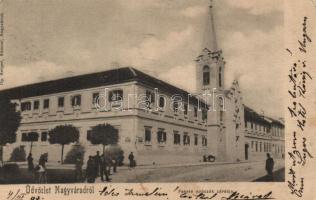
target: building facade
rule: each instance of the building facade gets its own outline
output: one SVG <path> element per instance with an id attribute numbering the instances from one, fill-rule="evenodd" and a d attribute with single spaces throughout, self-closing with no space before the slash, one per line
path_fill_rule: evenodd
<path id="1" fill-rule="evenodd" d="M 16 109 L 21 112 L 22 119 L 21 124 L 17 132 L 16 143 L 4 146 L 4 160 L 8 160 L 14 148 L 24 148 L 27 153 L 30 149 L 30 143 L 26 139 L 29 132 L 37 132 L 40 137 L 33 144 L 32 152 L 35 159 L 43 153 L 48 153 L 50 162 L 60 162 L 61 146 L 56 144 L 50 144 L 48 131 L 60 125 L 73 125 L 79 130 L 80 136 L 78 141 L 65 147 L 65 156 L 74 145 L 81 144 L 85 149 L 85 161 L 90 156 L 103 149 L 100 145 L 94 145 L 88 140 L 92 127 L 101 124 L 109 124 L 115 127 L 119 133 L 119 144 L 123 150 L 127 159 L 129 152 L 134 152 L 138 163 L 142 165 L 153 164 L 201 162 L 204 155 L 214 155 L 217 161 L 233 162 L 263 159 L 268 152 L 274 156 L 280 158 L 284 157 L 284 122 L 260 115 L 243 104 L 241 90 L 236 79 L 229 88 L 225 88 L 224 81 L 224 73 L 225 63 L 222 52 L 217 46 L 213 11 L 210 5 L 209 20 L 210 24 L 207 28 L 205 46 L 196 60 L 196 77 L 198 94 L 192 95 L 188 92 L 144 73 L 134 68 L 128 67 L 33 84 L 1 91 L 0 96 L 7 96 L 17 105 Z"/>
<path id="2" fill-rule="evenodd" d="M 102 150 L 101 145 L 93 145 L 87 139 L 92 127 L 101 124 L 110 124 L 119 130 L 119 145 L 123 148 L 126 158 L 130 152 L 135 152 L 139 162 L 143 164 L 179 162 L 174 155 L 181 160 L 198 161 L 202 159 L 202 155 L 209 153 L 207 146 L 209 138 L 205 124 L 207 119 L 202 113 L 206 110 L 205 104 L 194 97 L 189 97 L 189 93 L 152 77 L 132 68 L 127 67 L 94 74 L 91 74 L 32 85 L 24 86 L 4 91 L 17 106 L 17 110 L 21 112 L 22 118 L 21 125 L 18 130 L 16 143 L 5 147 L 4 159 L 8 159 L 13 149 L 21 146 L 28 152 L 31 144 L 26 139 L 29 132 L 37 132 L 40 136 L 38 141 L 33 142 L 32 152 L 36 158 L 42 153 L 49 152 L 51 160 L 59 161 L 61 151 L 60 145 L 48 143 L 48 131 L 59 125 L 72 125 L 79 129 L 80 135 L 78 142 L 86 147 L 86 156 L 95 154 L 97 150 Z M 90 88 L 89 84 L 77 83 L 76 89 L 66 87 L 76 80 L 94 81 L 97 77 L 99 86 Z M 114 83 L 108 79 L 102 79 L 102 77 L 119 77 Z M 177 104 L 177 99 L 180 95 L 184 100 L 183 105 Z M 66 145 L 65 152 L 69 151 L 73 145 Z M 56 87 L 60 88 L 57 92 L 51 93 Z M 96 106 L 96 98 L 100 104 Z M 205 106 L 202 110 L 199 105 Z"/>
<path id="3" fill-rule="evenodd" d="M 270 153 L 274 158 L 284 158 L 285 147 L 284 134 L 284 124 L 283 120 L 279 120 L 273 119 L 257 113 L 249 107 L 245 106 L 245 134 L 246 138 L 245 147 L 245 156 L 250 160 L 261 160 L 266 157 L 266 153 Z"/>

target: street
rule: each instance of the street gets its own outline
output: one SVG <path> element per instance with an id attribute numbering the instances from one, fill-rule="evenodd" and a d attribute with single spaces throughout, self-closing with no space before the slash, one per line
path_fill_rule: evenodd
<path id="1" fill-rule="evenodd" d="M 274 172 L 273 175 L 273 180 L 271 180 L 271 177 L 267 176 L 269 175 L 266 175 L 255 180 L 253 181 L 256 182 L 270 182 L 272 181 L 277 182 L 281 182 L 285 180 L 285 168 L 281 168 L 283 169 L 280 169 Z"/>
<path id="2" fill-rule="evenodd" d="M 249 162 L 245 163 L 201 163 L 200 165 L 176 166 L 140 166 L 133 169 L 129 169 L 126 167 L 119 168 L 117 173 L 111 175 L 111 182 L 122 182 L 126 183 L 141 182 L 219 182 L 223 182 L 230 181 L 237 182 L 244 181 L 248 182 L 253 181 L 257 179 L 266 175 L 265 166 L 265 162 Z M 275 160 L 275 166 L 274 171 L 284 168 L 284 160 Z M 279 178 L 275 181 L 284 181 L 284 174 L 282 178 L 282 169 L 278 176 Z M 95 182 L 101 182 L 100 177 Z M 265 181 L 262 178 L 261 181 Z"/>

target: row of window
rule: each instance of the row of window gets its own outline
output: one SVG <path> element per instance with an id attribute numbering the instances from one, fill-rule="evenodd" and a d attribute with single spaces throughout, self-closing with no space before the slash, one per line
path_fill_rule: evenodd
<path id="1" fill-rule="evenodd" d="M 118 101 L 123 100 L 123 91 L 121 90 L 114 90 L 109 92 L 109 102 Z M 81 106 L 82 101 L 80 100 L 82 99 L 80 94 L 76 95 L 71 96 L 70 100 L 70 104 L 72 107 Z M 26 101 L 28 102 L 22 102 L 21 105 L 21 111 L 28 111 L 32 109 L 32 102 L 30 101 Z M 58 98 L 57 104 L 58 108 L 63 108 L 65 105 L 65 97 L 63 96 L 59 97 Z M 50 106 L 50 98 L 49 100 L 48 98 L 43 100 L 43 109 L 48 109 Z M 38 100 L 34 100 L 33 103 L 33 110 L 38 110 L 40 107 L 40 101 Z M 92 103 L 94 104 L 99 96 L 101 94 L 97 92 L 92 94 Z"/>
<path id="2" fill-rule="evenodd" d="M 272 128 L 272 129 L 269 127 L 261 125 L 255 123 L 249 122 L 250 124 L 250 128 L 253 130 L 257 130 L 261 131 L 261 130 L 266 133 L 268 133 L 272 132 L 272 135 L 275 136 L 283 136 L 283 129 L 281 128 Z M 245 122 L 245 126 L 247 129 L 248 123 L 248 122 Z"/>
<path id="3" fill-rule="evenodd" d="M 283 138 L 284 134 L 283 130 L 285 129 L 283 129 L 278 127 L 274 127 L 273 129 L 272 127 L 272 136 L 278 136 L 278 137 L 282 136 Z"/>
<path id="4" fill-rule="evenodd" d="M 32 110 L 32 102 L 33 104 L 33 110 L 39 110 L 40 106 L 40 100 L 34 100 L 33 102 L 29 101 L 21 103 L 21 111 L 28 111 Z M 119 89 L 121 90 L 114 90 L 109 92 L 108 101 L 110 102 L 123 101 L 123 90 Z M 147 89 L 146 94 L 146 101 L 144 102 L 145 108 L 146 108 L 150 109 L 155 102 L 155 94 Z M 80 107 L 82 102 L 80 93 L 77 95 L 73 95 L 70 99 L 70 103 L 72 107 Z M 177 113 L 180 109 L 180 107 L 182 104 L 180 97 L 178 101 L 175 97 L 175 99 L 173 99 L 173 111 Z M 158 105 L 161 109 L 165 108 L 166 104 L 166 99 L 164 96 L 160 96 L 158 100 Z M 65 105 L 65 97 L 61 96 L 58 99 L 57 104 L 58 108 L 63 108 Z M 43 100 L 43 109 L 49 109 L 50 105 L 50 99 L 48 98 Z M 92 102 L 94 105 L 96 101 L 100 94 L 100 93 L 97 92 L 92 94 Z M 207 118 L 207 111 L 206 109 L 202 109 L 202 119 L 204 122 Z M 187 103 L 183 103 L 184 111 L 184 115 L 188 115 L 188 109 L 189 107 Z M 198 118 L 198 109 L 197 107 L 193 107 L 194 115 L 194 117 Z"/>
<path id="5" fill-rule="evenodd" d="M 182 102 L 174 101 L 173 104 L 173 111 L 177 113 L 178 111 L 179 113 L 180 107 L 180 106 Z M 189 107 L 187 103 L 184 103 L 183 107 L 184 109 L 183 108 L 183 113 L 185 116 L 188 115 L 188 109 Z M 205 121 L 207 120 L 207 109 L 202 109 L 202 120 Z M 195 118 L 199 117 L 198 116 L 198 109 L 197 107 L 193 107 L 194 115 Z"/>
<path id="6" fill-rule="evenodd" d="M 256 141 L 252 141 L 251 144 L 251 148 L 256 150 L 254 151 L 257 152 L 271 152 L 272 143 L 271 145 L 271 143 L 261 142 Z"/>
<path id="7" fill-rule="evenodd" d="M 35 132 L 38 136 L 36 137 L 31 137 L 33 138 L 32 141 L 35 142 L 39 141 L 40 138 L 40 141 L 45 142 L 48 140 L 48 132 L 46 131 L 43 132 L 40 133 L 40 134 L 36 132 Z M 21 137 L 21 141 L 24 142 L 29 142 L 30 140 L 30 135 L 33 134 L 34 134 L 34 132 L 33 132 L 24 133 L 26 132 L 22 133 Z"/>
<path id="8" fill-rule="evenodd" d="M 265 142 L 251 141 L 251 148 L 255 150 L 255 152 L 270 152 L 274 151 L 271 149 L 274 148 L 275 153 L 280 153 L 284 150 L 283 149 L 282 145 L 270 144 L 272 143 Z"/>
<path id="9" fill-rule="evenodd" d="M 123 99 L 123 90 L 114 90 L 109 92 L 108 100 L 109 102 L 118 101 L 122 101 Z M 146 92 L 146 100 L 148 100 L 144 102 L 148 103 L 148 105 L 156 103 L 155 102 L 155 98 L 154 93 L 148 90 Z M 71 104 L 72 106 L 76 106 L 81 105 L 81 95 L 75 95 L 71 97 Z M 31 110 L 31 102 L 29 101 L 27 102 L 23 102 L 21 105 L 21 109 L 22 111 L 27 110 Z M 159 100 L 159 107 L 164 108 L 165 106 L 165 97 L 160 95 Z M 58 97 L 58 107 L 64 107 L 64 101 L 65 101 L 64 97 Z M 35 110 L 39 109 L 40 105 L 40 101 L 39 100 L 35 100 L 34 102 L 33 100 L 33 109 Z M 175 98 L 173 107 L 175 112 L 179 110 L 179 106 L 180 104 Z M 49 99 L 44 99 L 43 106 L 44 109 L 49 107 Z M 92 102 L 95 103 L 95 99 L 99 97 L 99 93 L 93 93 L 92 96 Z M 188 109 L 188 105 L 186 103 L 184 109 L 185 114 L 187 114 Z M 197 117 L 197 109 L 195 106 L 195 114 Z"/>
<path id="10" fill-rule="evenodd" d="M 182 106 L 183 106 L 183 113 L 184 115 L 188 115 L 189 106 L 188 103 L 183 103 L 182 99 L 183 98 L 179 96 L 175 96 L 173 99 L 173 105 L 172 103 L 173 111 L 176 113 L 180 111 Z M 146 92 L 146 96 L 148 108 L 151 108 L 152 104 L 153 106 L 155 102 L 155 94 L 152 92 L 148 90 Z M 159 102 L 158 103 L 159 108 L 165 108 L 166 104 L 166 100 L 164 96 L 160 96 L 158 99 Z M 204 122 L 207 118 L 207 111 L 206 109 L 202 109 L 202 119 Z M 193 107 L 194 115 L 195 118 L 199 117 L 198 116 L 198 107 Z"/>
<path id="11" fill-rule="evenodd" d="M 160 143 L 166 143 L 167 141 L 167 134 L 164 129 L 158 129 L 157 134 L 157 142 Z M 145 127 L 145 143 L 151 143 L 152 141 L 152 128 L 150 127 Z M 181 134 L 177 131 L 173 131 L 173 143 L 176 145 L 181 145 Z M 182 139 L 182 144 L 185 145 L 189 145 L 191 144 L 190 140 L 190 136 L 188 133 L 184 132 Z M 197 134 L 194 134 L 194 144 L 195 146 L 199 145 L 199 138 Z M 201 146 L 207 146 L 207 140 L 206 136 L 202 136 Z"/>
<path id="12" fill-rule="evenodd" d="M 257 130 L 269 133 L 270 131 L 270 127 L 269 127 L 262 125 L 257 124 L 252 122 L 250 122 L 250 128 L 253 130 Z M 248 122 L 245 122 L 245 126 L 247 129 L 248 123 Z"/>

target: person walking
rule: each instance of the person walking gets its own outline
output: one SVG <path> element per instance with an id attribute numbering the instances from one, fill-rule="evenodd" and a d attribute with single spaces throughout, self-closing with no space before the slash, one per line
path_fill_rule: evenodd
<path id="1" fill-rule="evenodd" d="M 30 152 L 27 158 L 28 164 L 28 171 L 31 172 L 34 170 L 33 158 L 31 153 Z"/>
<path id="2" fill-rule="evenodd" d="M 104 171 L 105 165 L 105 161 L 104 154 L 102 154 L 101 157 L 101 162 L 100 171 L 100 175 L 101 181 L 104 181 L 104 177 L 105 173 L 104 175 L 105 169 Z"/>
<path id="3" fill-rule="evenodd" d="M 102 154 L 101 159 L 101 181 L 104 181 L 104 175 L 105 177 L 105 181 L 110 181 L 108 167 L 108 161 L 106 157 L 106 155 Z"/>
<path id="4" fill-rule="evenodd" d="M 78 182 L 81 182 L 82 180 L 82 168 L 83 162 L 82 155 L 79 153 L 76 158 L 75 163 L 75 177 Z"/>
<path id="5" fill-rule="evenodd" d="M 273 175 L 274 161 L 272 157 L 271 157 L 269 153 L 267 153 L 267 156 L 265 168 L 267 172 L 268 176 L 271 181 L 273 180 Z"/>
<path id="6" fill-rule="evenodd" d="M 128 157 L 129 161 L 129 168 L 131 168 L 135 167 L 135 164 L 133 152 L 131 152 Z"/>
<path id="7" fill-rule="evenodd" d="M 95 159 L 91 156 L 89 156 L 89 158 L 87 162 L 86 174 L 86 178 L 88 183 L 93 183 L 95 182 L 96 174 L 95 167 L 96 169 L 95 164 Z"/>
<path id="8" fill-rule="evenodd" d="M 101 160 L 100 152 L 98 151 L 97 151 L 95 156 L 94 157 L 95 165 L 95 169 L 96 177 L 100 176 L 100 172 Z"/>
<path id="9" fill-rule="evenodd" d="M 116 173 L 117 171 L 117 166 L 118 160 L 117 155 L 115 155 L 110 159 L 112 159 L 113 169 L 113 173 Z"/>
<path id="10" fill-rule="evenodd" d="M 112 159 L 110 154 L 106 154 L 105 158 L 107 167 L 108 175 L 111 175 L 111 168 L 113 164 L 112 161 Z"/>
<path id="11" fill-rule="evenodd" d="M 46 163 L 48 160 L 48 153 L 45 153 L 40 156 L 38 168 L 39 178 L 38 182 L 41 183 L 47 183 L 47 172 Z"/>

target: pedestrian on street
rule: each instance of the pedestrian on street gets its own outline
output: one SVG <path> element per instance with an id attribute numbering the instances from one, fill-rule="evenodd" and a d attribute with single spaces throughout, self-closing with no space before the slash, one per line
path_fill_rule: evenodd
<path id="1" fill-rule="evenodd" d="M 113 169 L 113 173 L 116 173 L 117 171 L 117 165 L 118 161 L 117 156 L 113 156 L 112 159 Z"/>
<path id="2" fill-rule="evenodd" d="M 41 165 L 45 168 L 46 168 L 46 164 L 48 160 L 48 153 L 43 153 L 45 154 L 41 154 L 39 161 L 39 165 Z"/>
<path id="3" fill-rule="evenodd" d="M 271 181 L 273 180 L 273 175 L 274 161 L 272 157 L 271 157 L 269 153 L 267 153 L 266 165 L 265 168 L 267 172 L 268 176 Z"/>
<path id="4" fill-rule="evenodd" d="M 106 156 L 103 154 L 102 153 L 101 160 L 101 181 L 104 181 L 104 177 L 105 175 L 105 180 L 108 181 L 110 181 L 108 170 L 108 165 Z"/>
<path id="5" fill-rule="evenodd" d="M 96 174 L 95 167 L 96 169 L 95 164 L 95 159 L 91 156 L 89 156 L 89 158 L 87 162 L 86 174 L 86 178 L 88 183 L 93 183 L 95 182 Z"/>
<path id="6" fill-rule="evenodd" d="M 105 157 L 106 162 L 107 166 L 107 170 L 109 175 L 111 175 L 111 167 L 113 166 L 112 159 L 110 154 L 106 154 Z"/>
<path id="7" fill-rule="evenodd" d="M 207 162 L 207 156 L 205 155 L 203 155 L 203 162 Z"/>
<path id="8" fill-rule="evenodd" d="M 38 182 L 41 183 L 47 183 L 47 173 L 46 162 L 48 162 L 48 153 L 45 153 L 40 156 L 38 168 L 39 178 Z"/>
<path id="9" fill-rule="evenodd" d="M 104 172 L 105 164 L 104 154 L 101 155 L 101 160 L 100 165 L 101 163 L 100 170 L 100 175 L 101 181 L 104 181 L 104 174 L 105 176 Z"/>
<path id="10" fill-rule="evenodd" d="M 129 167 L 131 168 L 135 167 L 135 162 L 133 152 L 131 152 L 128 157 L 129 161 Z"/>
<path id="11" fill-rule="evenodd" d="M 95 167 L 96 177 L 100 176 L 100 172 L 101 160 L 100 152 L 98 151 L 97 150 L 95 157 L 94 155 Z"/>
<path id="12" fill-rule="evenodd" d="M 28 171 L 31 172 L 34 170 L 33 158 L 31 153 L 30 152 L 27 158 L 28 164 Z"/>
<path id="13" fill-rule="evenodd" d="M 81 182 L 82 180 L 82 170 L 83 162 L 82 155 L 79 153 L 76 158 L 75 163 L 75 177 L 77 181 Z"/>

